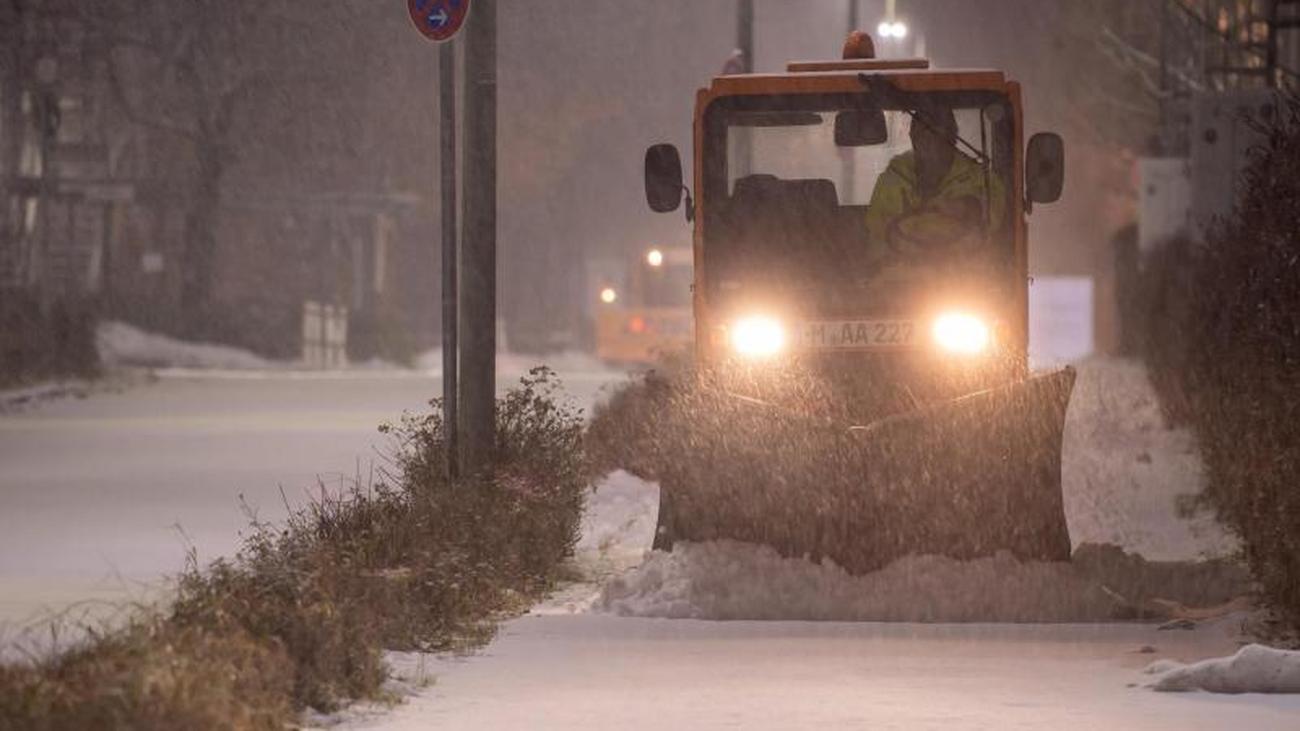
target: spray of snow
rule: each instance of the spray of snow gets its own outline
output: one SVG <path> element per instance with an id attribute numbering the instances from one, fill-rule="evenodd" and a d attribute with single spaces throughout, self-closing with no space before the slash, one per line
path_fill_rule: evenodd
<path id="1" fill-rule="evenodd" d="M 1114 544 L 1153 560 L 1181 560 L 1228 555 L 1237 547 L 1235 541 L 1206 514 L 1185 519 L 1177 516 L 1176 502 L 1203 489 L 1203 468 L 1194 437 L 1187 429 L 1169 429 L 1161 413 L 1158 400 L 1141 363 L 1131 360 L 1094 358 L 1079 365 L 1077 383 L 1067 415 L 1063 451 L 1062 478 L 1065 508 L 1074 545 L 1086 543 Z"/>
<path id="2" fill-rule="evenodd" d="M 938 556 L 909 556 L 869 575 L 852 576 L 834 564 L 783 557 L 770 548 L 729 541 L 677 545 L 671 553 L 648 551 L 657 509 L 657 488 L 620 472 L 596 493 L 588 509 L 588 530 L 582 541 L 588 556 L 620 556 L 619 566 L 634 566 L 619 573 L 608 559 L 599 575 L 605 584 L 589 608 L 616 615 L 707 619 L 1057 622 L 1089 622 L 1131 618 L 1146 602 L 1134 593 L 1157 576 L 1176 573 L 1187 584 L 1217 580 L 1218 575 L 1188 563 L 1183 575 L 1176 564 L 1153 564 L 1104 546 L 1079 546 L 1085 543 L 1108 544 L 1151 559 L 1191 561 L 1230 550 L 1232 542 L 1204 518 L 1188 521 L 1176 511 L 1177 496 L 1199 489 L 1200 465 L 1190 434 L 1165 428 L 1142 366 L 1127 361 L 1096 359 L 1084 364 L 1067 426 L 1063 480 L 1071 531 L 1081 559 L 1071 564 L 1023 562 L 1006 553 L 967 562 Z M 1178 579 L 1163 581 L 1161 599 L 1176 599 Z M 637 525 L 637 530 L 618 530 L 619 525 Z"/>
<path id="3" fill-rule="evenodd" d="M 1218 693 L 1300 693 L 1300 651 L 1291 651 L 1272 648 L 1257 644 L 1251 644 L 1243 647 L 1232 656 L 1207 659 L 1191 664 L 1184 664 L 1169 660 L 1158 661 L 1148 666 L 1144 672 L 1158 677 L 1149 687 L 1159 691 L 1184 691 L 1201 690 Z"/>

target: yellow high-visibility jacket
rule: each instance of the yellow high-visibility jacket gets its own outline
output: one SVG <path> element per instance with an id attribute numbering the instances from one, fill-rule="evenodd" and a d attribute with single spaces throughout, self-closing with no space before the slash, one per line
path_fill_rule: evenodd
<path id="1" fill-rule="evenodd" d="M 873 259 L 887 256 L 890 251 L 906 254 L 913 253 L 917 245 L 905 236 L 898 235 L 897 228 L 905 219 L 912 219 L 910 225 L 927 230 L 929 238 L 956 240 L 972 233 L 978 233 L 983 221 L 962 221 L 950 215 L 940 215 L 942 208 L 965 199 L 973 199 L 983 205 L 986 174 L 980 164 L 960 152 L 955 153 L 953 164 L 933 195 L 922 199 L 914 151 L 908 151 L 892 159 L 885 172 L 878 178 L 866 216 L 866 225 Z M 989 224 L 990 232 L 998 230 L 1006 217 L 1005 186 L 997 174 L 990 171 L 988 178 Z"/>

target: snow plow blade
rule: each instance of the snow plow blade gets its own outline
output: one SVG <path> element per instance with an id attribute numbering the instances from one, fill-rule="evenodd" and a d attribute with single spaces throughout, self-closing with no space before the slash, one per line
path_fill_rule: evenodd
<path id="1" fill-rule="evenodd" d="M 785 556 L 831 560 L 853 574 L 875 570 L 906 554 L 935 554 L 968 559 L 1006 550 L 1023 559 L 1069 560 L 1071 549 L 1061 490 L 1061 449 L 1066 409 L 1075 378 L 1074 369 L 1063 369 L 856 426 L 831 423 L 754 400 L 718 393 L 701 396 L 666 445 L 677 455 L 661 453 L 661 507 L 655 548 L 669 548 L 673 541 L 735 540 L 769 545 Z"/>

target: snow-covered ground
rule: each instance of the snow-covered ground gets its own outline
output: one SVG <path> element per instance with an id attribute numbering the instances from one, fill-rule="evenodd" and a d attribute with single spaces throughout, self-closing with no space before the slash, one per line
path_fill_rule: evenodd
<path id="1" fill-rule="evenodd" d="M 429 686 L 390 713 L 355 718 L 345 727 L 404 731 L 408 729 L 714 729 L 1021 729 L 1295 729 L 1300 699 L 1294 696 L 1165 694 L 1144 689 L 1142 669 L 1153 656 L 1194 657 L 1231 651 L 1230 642 L 1198 633 L 1162 633 L 1143 625 L 946 625 L 625 619 L 600 614 L 569 617 L 529 616 L 512 623 L 482 656 L 463 659 L 400 657 L 404 674 L 424 678 Z"/>
<path id="2" fill-rule="evenodd" d="M 234 550 L 247 523 L 240 501 L 269 521 L 285 515 L 285 501 L 298 505 L 322 483 L 331 489 L 358 476 L 366 480 L 388 444 L 376 427 L 408 410 L 425 410 L 429 399 L 441 396 L 441 378 L 424 371 L 366 370 L 330 374 L 276 368 L 247 370 L 255 356 L 147 336 L 135 353 L 159 357 L 176 347 L 169 360 L 152 360 L 157 378 L 138 378 L 113 388 L 76 391 L 77 399 L 48 388 L 9 392 L 25 405 L 0 412 L 0 647 L 30 622 L 67 609 L 112 615 L 110 603 L 146 598 L 161 576 L 178 572 L 190 545 L 204 562 Z M 602 368 L 573 368 L 581 363 L 563 363 L 558 368 L 567 391 L 581 407 L 592 403 L 600 389 L 622 376 Z M 513 355 L 502 358 L 501 387 L 512 385 L 527 368 L 547 359 Z M 119 331 L 110 340 L 123 350 L 136 336 Z"/>
<path id="3" fill-rule="evenodd" d="M 816 565 L 802 560 L 781 558 L 774 550 L 726 541 L 681 546 L 669 554 L 653 552 L 641 567 L 607 583 L 597 607 L 619 615 L 669 618 L 939 622 L 1003 621 L 1014 622 L 1087 622 L 1119 618 L 1124 607 L 1097 582 L 1090 581 L 1068 565 L 1018 561 L 1008 554 L 966 562 L 935 556 L 909 556 L 866 576 L 851 576 L 832 564 Z"/>
<path id="4" fill-rule="evenodd" d="M 615 472 L 591 496 L 577 561 L 588 580 L 567 587 L 507 627 L 481 655 L 465 658 L 395 654 L 390 657 L 401 688 L 424 686 L 393 712 L 357 708 L 338 720 L 346 727 L 387 729 L 444 728 L 1017 728 L 1292 729 L 1300 718 L 1300 696 L 1155 694 L 1148 689 L 1211 687 L 1204 679 L 1234 662 L 1233 681 L 1286 678 L 1299 655 L 1247 651 L 1228 661 L 1243 640 L 1243 603 L 1235 602 L 1206 619 L 1162 630 L 1159 622 L 1106 622 L 1127 605 L 1099 566 L 1118 553 L 1084 546 L 1075 567 L 1022 563 L 1005 555 L 965 563 L 929 556 L 907 558 L 869 576 L 851 577 L 834 567 L 781 558 L 768 549 L 729 542 L 679 545 L 672 553 L 650 552 L 658 487 Z M 1140 368 L 1130 363 L 1099 360 L 1084 364 L 1067 432 L 1064 486 L 1075 544 L 1103 541 L 1165 561 L 1222 555 L 1233 543 L 1204 518 L 1186 521 L 1175 510 L 1177 496 L 1198 489 L 1199 469 L 1190 435 L 1164 429 Z M 1125 571 L 1151 566 L 1135 560 L 1118 562 Z"/>
<path id="5" fill-rule="evenodd" d="M 123 322 L 103 322 L 96 329 L 96 343 L 102 363 L 107 366 L 132 366 L 166 368 L 190 368 L 244 370 L 283 369 L 291 365 L 270 360 L 247 351 L 229 346 L 181 341 L 171 337 L 146 331 Z"/>
<path id="6" fill-rule="evenodd" d="M 1185 664 L 1235 651 L 1240 637 L 1239 614 L 1200 623 L 1192 630 L 1162 630 L 1154 623 L 1021 624 L 809 621 L 839 602 L 854 606 L 912 607 L 947 601 L 981 579 L 1018 594 L 1002 606 L 1069 606 L 1069 597 L 1042 597 L 1081 581 L 1076 577 L 1042 574 L 1036 587 L 1016 587 L 1013 580 L 989 578 L 1001 558 L 949 593 L 930 579 L 951 580 L 954 574 L 931 559 L 908 560 L 908 571 L 892 567 L 862 586 L 839 576 L 736 546 L 684 546 L 669 557 L 651 552 L 640 570 L 657 562 L 662 581 L 687 583 L 699 579 L 674 562 L 679 553 L 716 552 L 733 557 L 730 573 L 706 577 L 716 600 L 779 602 L 804 610 L 805 621 L 713 621 L 616 616 L 603 603 L 629 574 L 619 569 L 645 556 L 652 536 L 656 487 L 616 472 L 592 494 L 578 558 L 589 580 L 565 589 L 527 615 L 506 625 L 498 639 L 478 655 L 467 658 L 394 653 L 389 658 L 397 678 L 393 689 L 410 694 L 397 709 L 361 707 L 315 722 L 351 729 L 440 729 L 887 728 L 938 728 L 1293 729 L 1300 714 L 1300 696 L 1156 694 L 1149 686 L 1172 683 Z M 1262 676 L 1257 661 L 1246 676 Z"/>

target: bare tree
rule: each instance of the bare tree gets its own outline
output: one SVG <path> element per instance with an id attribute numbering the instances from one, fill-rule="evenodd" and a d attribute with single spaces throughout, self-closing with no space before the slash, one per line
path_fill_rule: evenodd
<path id="1" fill-rule="evenodd" d="M 278 0 L 123 0 L 83 5 L 87 31 L 99 38 L 114 98 L 125 118 L 145 131 L 151 147 L 170 148 L 177 143 L 187 154 L 180 160 L 164 159 L 166 152 L 156 153 L 151 167 L 188 180 L 179 198 L 184 208 L 184 231 L 180 257 L 181 279 L 181 321 L 190 332 L 203 331 L 211 304 L 217 248 L 216 230 L 225 180 L 248 124 L 265 107 L 274 87 L 271 81 L 292 45 L 292 27 L 287 4 Z"/>

